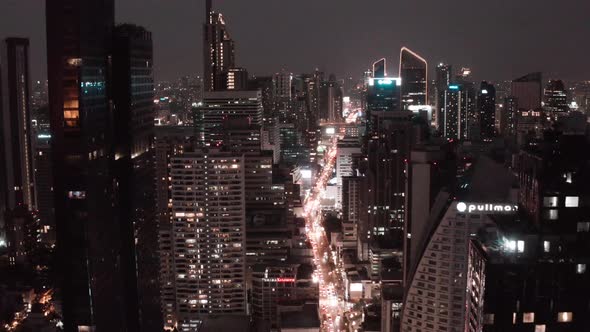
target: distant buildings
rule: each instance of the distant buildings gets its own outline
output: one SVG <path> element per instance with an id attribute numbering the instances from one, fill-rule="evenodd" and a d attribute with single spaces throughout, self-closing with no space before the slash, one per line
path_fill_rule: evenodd
<path id="1" fill-rule="evenodd" d="M 480 127 L 481 138 L 485 140 L 491 140 L 495 135 L 495 124 L 496 102 L 496 90 L 493 84 L 483 81 L 480 86 L 478 94 L 477 103 L 478 115 Z"/>
<path id="2" fill-rule="evenodd" d="M 546 86 L 544 90 L 543 97 L 543 108 L 551 112 L 565 112 L 569 110 L 567 98 L 567 92 L 565 88 L 564 83 L 560 80 L 550 80 Z"/>
<path id="3" fill-rule="evenodd" d="M 542 98 L 542 74 L 539 72 L 534 72 L 513 80 L 511 87 L 511 95 L 518 99 L 518 108 L 526 110 L 534 110 L 541 107 Z"/>
<path id="4" fill-rule="evenodd" d="M 337 122 L 341 121 L 343 117 L 342 113 L 343 109 L 343 95 L 341 83 L 337 82 L 334 75 L 331 75 L 328 81 L 321 82 L 319 89 L 319 119 L 328 122 Z"/>

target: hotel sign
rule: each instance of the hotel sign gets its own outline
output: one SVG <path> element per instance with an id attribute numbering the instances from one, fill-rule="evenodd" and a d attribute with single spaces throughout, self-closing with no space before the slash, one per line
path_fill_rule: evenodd
<path id="1" fill-rule="evenodd" d="M 513 204 L 501 203 L 482 203 L 462 202 L 458 202 L 456 206 L 457 211 L 462 213 L 479 214 L 515 214 L 518 210 L 518 206 Z"/>

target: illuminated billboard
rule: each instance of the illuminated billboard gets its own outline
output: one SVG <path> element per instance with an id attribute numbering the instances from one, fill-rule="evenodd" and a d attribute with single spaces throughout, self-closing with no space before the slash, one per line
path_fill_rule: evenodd
<path id="1" fill-rule="evenodd" d="M 462 213 L 487 214 L 512 214 L 518 212 L 518 206 L 510 203 L 478 203 L 458 202 L 456 206 L 457 211 Z"/>
<path id="2" fill-rule="evenodd" d="M 387 77 L 383 78 L 373 78 L 369 79 L 369 86 L 375 86 L 373 85 L 382 86 L 388 86 L 392 85 L 401 86 L 401 78 L 394 78 Z"/>

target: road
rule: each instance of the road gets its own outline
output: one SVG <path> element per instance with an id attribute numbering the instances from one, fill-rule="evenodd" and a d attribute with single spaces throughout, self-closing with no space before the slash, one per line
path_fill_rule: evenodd
<path id="1" fill-rule="evenodd" d="M 359 313 L 352 312 L 352 305 L 346 302 L 344 276 L 340 267 L 336 264 L 339 260 L 334 257 L 336 253 L 332 252 L 327 235 L 322 225 L 323 217 L 320 201 L 327 183 L 332 177 L 336 161 L 338 136 L 335 136 L 324 158 L 324 165 L 317 177 L 314 187 L 304 203 L 307 236 L 311 243 L 314 256 L 315 270 L 314 277 L 319 283 L 320 298 L 319 302 L 322 321 L 322 330 L 331 332 L 353 330 L 360 324 L 360 319 L 352 320 L 349 317 L 362 317 Z M 352 115 L 346 122 L 356 119 L 356 115 Z"/>

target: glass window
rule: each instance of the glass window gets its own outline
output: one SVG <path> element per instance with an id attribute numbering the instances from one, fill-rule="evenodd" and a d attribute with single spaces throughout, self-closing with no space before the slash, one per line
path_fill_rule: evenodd
<path id="1" fill-rule="evenodd" d="M 494 314 L 485 314 L 484 317 L 484 324 L 489 325 L 494 324 Z"/>
<path id="2" fill-rule="evenodd" d="M 579 274 L 584 274 L 586 271 L 586 264 L 577 264 L 576 267 L 576 273 Z"/>
<path id="3" fill-rule="evenodd" d="M 557 207 L 558 205 L 558 197 L 556 196 L 552 196 L 548 197 L 544 197 L 543 201 L 544 207 Z"/>
<path id="4" fill-rule="evenodd" d="M 568 207 L 578 207 L 579 203 L 579 197 L 575 196 L 566 196 L 565 201 L 565 206 Z"/>
<path id="5" fill-rule="evenodd" d="M 545 253 L 549 253 L 550 251 L 550 242 L 548 241 L 543 241 L 543 249 Z"/>
<path id="6" fill-rule="evenodd" d="M 545 218 L 543 219 L 548 220 L 557 220 L 558 218 L 558 210 L 556 209 L 548 209 L 550 210 L 546 210 L 544 214 Z"/>
<path id="7" fill-rule="evenodd" d="M 523 313 L 523 323 L 532 323 L 534 322 L 534 318 L 535 314 L 533 312 Z"/>
<path id="8" fill-rule="evenodd" d="M 559 312 L 558 314 L 557 321 L 560 322 L 571 322 L 573 318 L 573 313 L 571 312 Z"/>
<path id="9" fill-rule="evenodd" d="M 546 325 L 542 324 L 544 325 L 536 325 L 535 328 L 534 332 L 546 332 Z"/>

